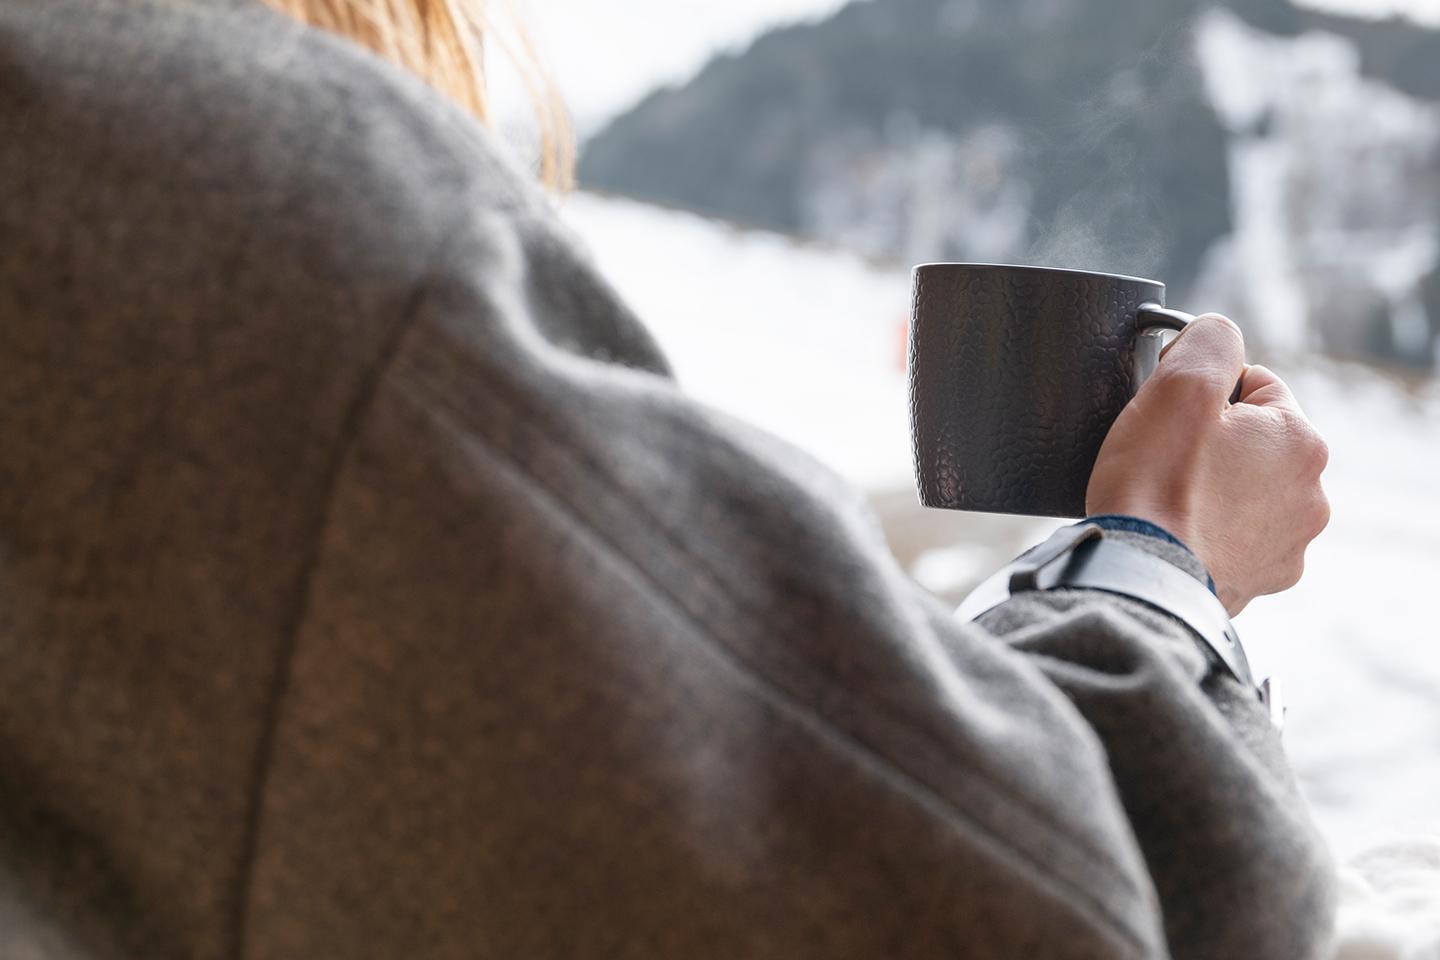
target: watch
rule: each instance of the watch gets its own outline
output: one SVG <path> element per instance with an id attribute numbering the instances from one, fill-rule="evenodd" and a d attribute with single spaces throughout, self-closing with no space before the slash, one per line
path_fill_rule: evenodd
<path id="1" fill-rule="evenodd" d="M 1277 728 L 1283 724 L 1285 710 L 1277 683 L 1270 677 L 1257 684 L 1239 637 L 1224 607 L 1211 591 L 1186 572 L 1158 556 L 1105 535 L 1105 531 L 1092 523 L 1063 527 L 1050 538 L 979 585 L 954 612 L 957 618 L 973 621 L 1016 594 L 1026 591 L 1071 588 L 1099 590 L 1128 597 L 1175 617 L 1200 640 L 1210 659 L 1237 681 L 1255 692 Z"/>

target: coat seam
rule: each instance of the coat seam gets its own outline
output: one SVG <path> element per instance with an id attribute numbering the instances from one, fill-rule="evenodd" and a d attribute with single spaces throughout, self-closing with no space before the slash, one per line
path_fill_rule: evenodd
<path id="1" fill-rule="evenodd" d="M 374 363 L 361 382 L 345 412 L 322 481 L 320 503 L 275 657 L 275 666 L 268 683 L 263 703 L 262 723 L 246 793 L 245 818 L 231 900 L 229 955 L 236 960 L 244 958 L 253 879 L 263 821 L 263 808 L 276 749 L 276 736 L 299 644 L 299 637 L 309 613 L 313 582 L 323 554 L 323 545 L 332 523 L 332 507 L 351 452 L 379 392 L 380 383 L 400 352 L 401 346 L 427 296 L 429 277 L 416 282 L 407 297 L 393 328 L 387 332 Z M 448 246 L 450 230 L 440 245 L 441 250 Z"/>
<path id="2" fill-rule="evenodd" d="M 464 433 L 502 457 L 533 482 L 533 488 L 551 500 L 579 528 L 589 532 L 605 551 L 631 569 L 648 590 L 685 621 L 706 644 L 768 694 L 767 698 L 790 714 L 802 717 L 807 725 L 817 728 L 893 783 L 901 793 L 929 808 L 938 808 L 952 825 L 964 824 L 983 835 L 1016 858 L 1037 868 L 1038 876 L 1050 878 L 1053 887 L 1092 904 L 1096 914 L 1144 956 L 1145 939 L 1083 885 L 1047 871 L 1046 866 L 920 780 L 899 767 L 874 748 L 823 716 L 805 701 L 755 670 L 742 656 L 711 631 L 639 563 L 627 554 L 599 525 L 582 516 L 564 496 L 553 489 L 539 473 L 531 470 L 512 453 L 475 429 L 472 419 L 448 397 L 421 385 L 418 390 L 441 405 L 451 416 L 460 419 Z M 1097 851 L 1049 823 L 1050 836 L 1093 853 Z M 733 604 L 735 598 L 712 577 L 702 563 L 693 566 Z M 989 778 L 981 778 L 988 786 L 1012 801 L 1019 799 Z M 478 378 L 470 386 L 482 386 L 495 397 L 500 394 L 486 378 Z M 614 491 L 613 479 L 592 462 L 586 460 L 597 478 L 603 476 Z M 528 422 L 535 421 L 503 396 L 500 401 Z M 547 435 L 569 453 L 580 453 L 552 432 Z M 633 506 L 634 502 L 620 493 L 622 501 Z M 679 550 L 689 561 L 696 559 L 687 552 Z M 1036 824 L 1045 824 L 1044 818 L 1035 817 Z M 654 521 L 643 508 L 638 512 Z"/>

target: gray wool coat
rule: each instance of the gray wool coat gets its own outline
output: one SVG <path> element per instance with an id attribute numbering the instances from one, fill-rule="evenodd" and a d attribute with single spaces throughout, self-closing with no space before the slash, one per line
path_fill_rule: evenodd
<path id="1" fill-rule="evenodd" d="M 857 495 L 804 455 L 685 396 L 644 329 L 486 131 L 430 89 L 358 48 L 245 0 L 5 0 L 0 5 L 0 955 L 7 958 L 676 957 L 1311 958 L 1323 952 L 1332 917 L 1332 872 L 1261 706 L 1213 668 L 1177 622 L 1121 598 L 1074 590 L 1010 601 L 976 625 L 959 623 L 896 568 Z M 1136 539 L 1199 577 L 1204 572 L 1182 549 Z"/>

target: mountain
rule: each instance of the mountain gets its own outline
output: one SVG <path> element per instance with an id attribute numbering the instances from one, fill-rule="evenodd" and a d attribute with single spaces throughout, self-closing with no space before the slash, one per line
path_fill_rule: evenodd
<path id="1" fill-rule="evenodd" d="M 741 54 L 718 58 L 684 86 L 657 90 L 585 143 L 578 172 L 584 185 L 767 228 L 824 238 L 867 254 L 910 262 L 950 259 L 1048 263 L 1156 276 L 1172 285 L 1171 303 L 1217 305 L 1258 321 L 1263 338 L 1277 345 L 1433 365 L 1440 328 L 1440 34 L 1403 21 L 1362 21 L 1295 8 L 1283 0 L 1146 0 L 860 0 L 825 20 L 771 31 Z"/>
<path id="2" fill-rule="evenodd" d="M 1238 16 L 1263 31 L 1291 38 L 1309 32 L 1321 32 L 1346 38 L 1355 48 L 1366 75 L 1386 83 L 1405 94 L 1433 100 L 1440 98 L 1440 31 L 1421 26 L 1406 18 L 1370 19 L 1347 17 L 1295 6 L 1284 0 L 1232 0 L 1228 7 Z"/>

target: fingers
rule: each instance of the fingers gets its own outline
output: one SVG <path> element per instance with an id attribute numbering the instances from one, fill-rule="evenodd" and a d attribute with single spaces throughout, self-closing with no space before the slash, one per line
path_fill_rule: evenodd
<path id="1" fill-rule="evenodd" d="M 1233 322 L 1216 314 L 1205 314 L 1189 323 L 1162 352 L 1159 365 L 1152 379 L 1160 382 L 1193 384 L 1204 393 L 1213 394 L 1218 402 L 1228 400 L 1234 390 L 1236 382 L 1245 368 L 1243 335 Z"/>
<path id="2" fill-rule="evenodd" d="M 1328 446 L 1307 418 L 1287 384 L 1269 368 L 1257 364 L 1248 366 L 1245 374 L 1239 403 L 1283 411 L 1290 415 L 1284 419 L 1290 439 L 1304 449 L 1303 461 L 1307 476 L 1318 477 L 1327 466 L 1329 457 Z M 1325 516 L 1308 539 L 1313 539 L 1328 521 L 1329 509 L 1321 492 L 1319 502 Z"/>
<path id="3" fill-rule="evenodd" d="M 1278 407 L 1291 410 L 1296 413 L 1304 415 L 1289 386 L 1269 368 L 1256 364 L 1246 368 L 1239 402 L 1262 406 Z"/>
<path id="4" fill-rule="evenodd" d="M 1288 389 L 1276 374 L 1268 368 L 1259 364 L 1252 364 L 1247 366 L 1244 377 L 1240 398 L 1240 402 L 1252 402 L 1263 405 L 1264 399 L 1251 400 L 1259 391 L 1270 391 L 1277 386 L 1288 393 Z"/>

